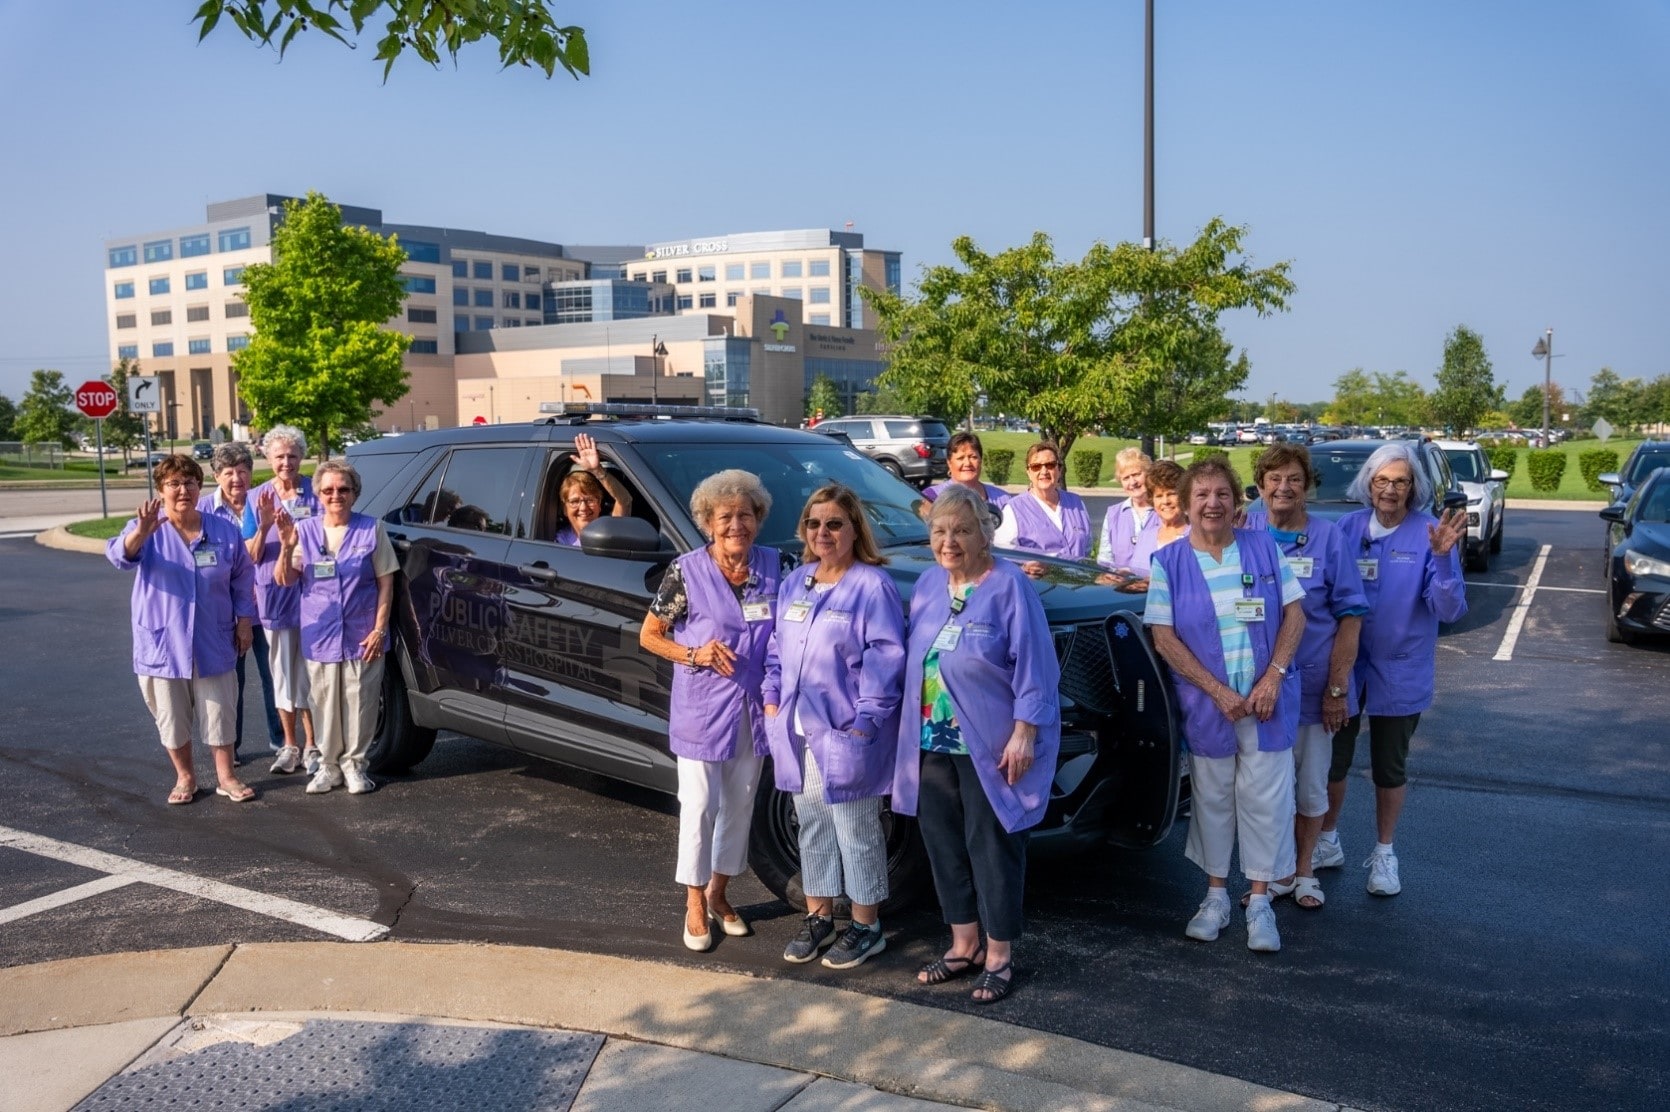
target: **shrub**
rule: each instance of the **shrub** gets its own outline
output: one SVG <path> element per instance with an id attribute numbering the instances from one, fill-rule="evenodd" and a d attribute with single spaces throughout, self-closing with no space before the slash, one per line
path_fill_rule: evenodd
<path id="1" fill-rule="evenodd" d="M 1566 466 L 1567 454 L 1556 450 L 1532 450 L 1527 453 L 1528 471 L 1532 486 L 1537 491 L 1552 492 L 1558 489 Z"/>
<path id="2" fill-rule="evenodd" d="M 1488 449 L 1488 458 L 1492 468 L 1499 469 L 1505 472 L 1511 480 L 1516 468 L 1518 454 L 1516 449 L 1510 444 L 1503 442 L 1497 442 Z"/>
<path id="3" fill-rule="evenodd" d="M 1580 470 L 1585 484 L 1591 492 L 1600 493 L 1607 488 L 1597 480 L 1599 475 L 1606 472 L 1617 472 L 1620 462 L 1618 453 L 1611 449 L 1594 449 L 1580 453 L 1578 459 Z"/>
<path id="4" fill-rule="evenodd" d="M 1086 450 L 1073 453 L 1072 460 L 1074 484 L 1081 487 L 1094 487 L 1098 484 L 1103 458 L 1103 452 Z"/>
<path id="5" fill-rule="evenodd" d="M 1214 447 L 1196 447 L 1193 453 L 1191 462 L 1198 462 L 1208 459 L 1217 459 L 1227 464 L 1230 456 L 1226 450 Z"/>
<path id="6" fill-rule="evenodd" d="M 1255 473 L 1259 460 L 1266 450 L 1266 448 L 1261 446 L 1252 449 L 1249 456 L 1248 473 L 1249 476 Z"/>
<path id="7" fill-rule="evenodd" d="M 1015 455 L 1013 449 L 993 449 L 984 453 L 983 460 L 986 481 L 1001 486 L 1008 483 Z"/>

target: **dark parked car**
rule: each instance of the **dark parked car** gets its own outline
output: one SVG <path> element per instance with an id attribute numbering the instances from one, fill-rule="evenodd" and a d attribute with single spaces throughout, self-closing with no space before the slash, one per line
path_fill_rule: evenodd
<path id="1" fill-rule="evenodd" d="M 1387 443 L 1381 440 L 1357 439 L 1331 441 L 1308 448 L 1319 484 L 1308 493 L 1307 512 L 1329 520 L 1335 520 L 1354 510 L 1362 508 L 1362 504 L 1347 497 L 1346 490 L 1370 455 Z M 1445 453 L 1430 441 L 1416 441 L 1412 444 L 1433 487 L 1434 497 L 1431 505 L 1423 508 L 1437 516 L 1447 509 L 1465 509 L 1468 503 L 1466 494 L 1455 480 Z M 1253 500 L 1250 509 L 1262 509 L 1262 503 L 1255 488 L 1248 486 L 1248 497 Z"/>
<path id="2" fill-rule="evenodd" d="M 211 460 L 213 456 L 213 445 L 208 441 L 197 441 L 193 443 L 191 455 L 198 460 Z"/>
<path id="3" fill-rule="evenodd" d="M 881 464 L 895 475 L 920 487 L 948 477 L 947 451 L 951 433 L 942 420 L 931 417 L 893 416 L 857 416 L 823 420 L 813 430 L 826 435 L 843 433 L 858 450 Z"/>
<path id="4" fill-rule="evenodd" d="M 564 411 L 543 422 L 418 432 L 354 445 L 347 453 L 365 483 L 358 509 L 382 519 L 400 559 L 391 654 L 372 757 L 373 770 L 397 773 L 422 761 L 442 727 L 659 791 L 676 794 L 676 765 L 666 746 L 672 665 L 639 649 L 641 620 L 670 560 L 705 543 L 686 509 L 694 486 L 715 471 L 736 466 L 759 475 L 774 499 L 759 540 L 798 554 L 797 515 L 811 491 L 837 480 L 859 493 L 891 573 L 907 598 L 918 575 L 932 564 L 919 493 L 835 439 L 740 418 L 681 416 L 677 407 L 612 407 L 610 420 Z M 1095 583 L 1096 567 L 1044 559 L 1046 574 L 1034 582 L 1048 615 L 1062 669 L 1063 737 L 1050 805 L 1031 842 L 1035 848 L 1156 844 L 1171 827 L 1186 788 L 1169 688 L 1140 622 L 1141 598 Z M 604 459 L 634 495 L 631 517 L 601 517 L 584 530 L 579 548 L 553 543 L 561 521 L 557 490 L 579 432 L 592 434 Z M 799 906 L 798 844 L 792 799 L 776 791 L 768 771 L 757 800 L 750 861 L 767 888 Z M 888 836 L 893 893 L 903 903 L 926 888 L 925 860 L 912 820 L 889 817 Z"/>
<path id="5" fill-rule="evenodd" d="M 1657 468 L 1670 467 L 1670 441 L 1647 440 L 1637 445 L 1618 472 L 1598 475 L 1598 481 L 1611 487 L 1611 501 L 1615 504 L 1627 502 L 1645 477 Z"/>
<path id="6" fill-rule="evenodd" d="M 1670 466 L 1637 477 L 1640 482 L 1628 502 L 1605 507 L 1599 514 L 1608 524 L 1607 593 L 1607 640 L 1632 644 L 1647 634 L 1670 634 Z"/>

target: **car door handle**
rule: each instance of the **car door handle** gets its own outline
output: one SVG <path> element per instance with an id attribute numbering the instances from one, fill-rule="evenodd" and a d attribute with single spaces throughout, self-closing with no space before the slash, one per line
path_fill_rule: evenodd
<path id="1" fill-rule="evenodd" d="M 403 534 L 387 533 L 392 547 L 399 553 L 403 554 L 409 551 L 411 547 L 411 543 Z"/>
<path id="2" fill-rule="evenodd" d="M 558 578 L 558 573 L 543 563 L 537 563 L 533 565 L 519 565 L 517 569 L 519 573 L 529 578 L 543 582 L 552 582 Z"/>

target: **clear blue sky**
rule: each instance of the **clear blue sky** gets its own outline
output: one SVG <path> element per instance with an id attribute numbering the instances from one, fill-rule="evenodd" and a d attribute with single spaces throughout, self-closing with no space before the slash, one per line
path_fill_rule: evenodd
<path id="1" fill-rule="evenodd" d="M 12 309 L 0 337 L 0 391 L 18 399 L 33 367 L 61 368 L 73 382 L 106 370 L 102 239 L 199 222 L 205 203 L 262 192 L 322 191 L 338 202 L 380 207 L 388 220 L 473 228 L 569 243 L 637 242 L 749 230 L 854 225 L 872 246 L 903 251 L 906 277 L 945 260 L 957 234 L 997 251 L 1044 230 L 1063 256 L 1078 257 L 1093 240 L 1141 239 L 1141 0 L 1020 5 L 973 0 L 858 0 L 837 4 L 554 1 L 560 18 L 587 27 L 595 76 L 581 81 L 500 70 L 485 47 L 438 71 L 406 58 L 383 86 L 371 44 L 353 52 L 309 33 L 281 65 L 225 28 L 197 46 L 190 0 L 90 3 L 0 0 L 0 262 L 0 296 Z M 1321 400 L 1343 370 L 1406 371 L 1430 387 L 1446 332 L 1461 322 L 1479 331 L 1511 397 L 1541 379 L 1530 349 L 1545 327 L 1555 328 L 1555 379 L 1581 390 L 1598 367 L 1649 378 L 1670 370 L 1664 267 L 1670 258 L 1670 4 L 1662 0 L 1411 0 L 1398 4 L 1158 0 L 1157 218 L 1161 239 L 1186 242 L 1215 214 L 1248 227 L 1255 263 L 1291 260 L 1298 291 L 1287 314 L 1226 322 L 1254 366 L 1247 396 Z"/>

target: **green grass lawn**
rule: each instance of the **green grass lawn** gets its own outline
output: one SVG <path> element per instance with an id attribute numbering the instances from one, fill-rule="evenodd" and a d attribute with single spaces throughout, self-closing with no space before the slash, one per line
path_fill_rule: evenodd
<path id="1" fill-rule="evenodd" d="M 75 522 L 65 527 L 73 535 L 100 540 L 105 540 L 120 534 L 132 515 L 119 516 Z"/>

